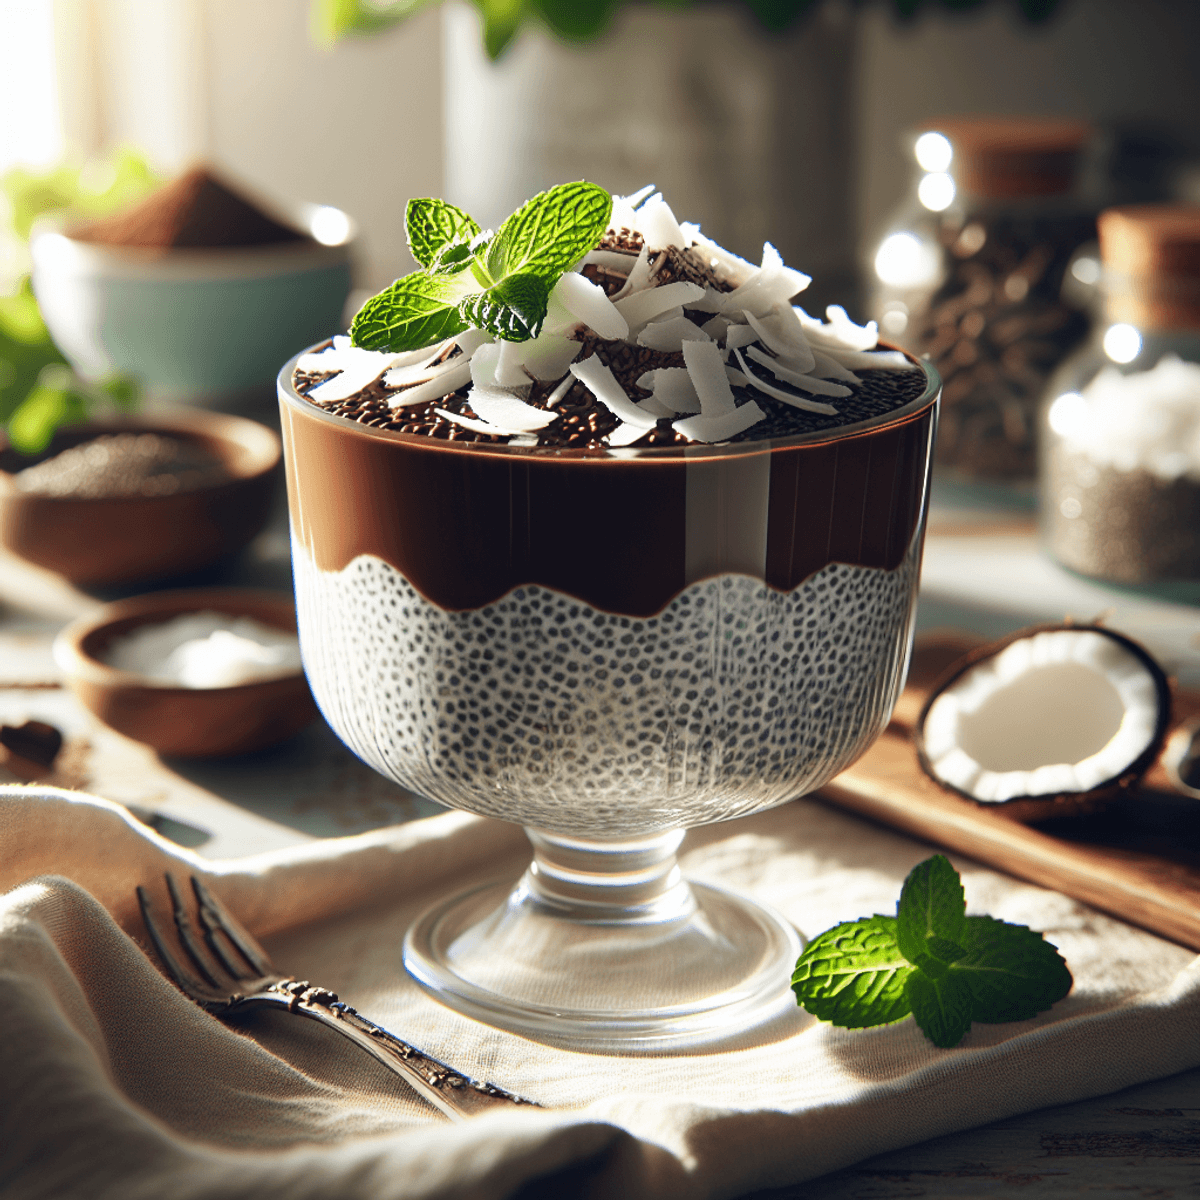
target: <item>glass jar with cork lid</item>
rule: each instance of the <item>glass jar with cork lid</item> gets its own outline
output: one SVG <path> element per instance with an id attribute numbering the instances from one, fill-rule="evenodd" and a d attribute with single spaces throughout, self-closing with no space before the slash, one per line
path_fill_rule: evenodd
<path id="1" fill-rule="evenodd" d="M 1051 373 L 1086 337 L 1091 324 L 1085 305 L 1063 292 L 1064 277 L 1077 250 L 1095 238 L 1094 209 L 1081 194 L 1081 166 L 1093 132 L 1084 122 L 1023 117 L 954 117 L 928 123 L 913 144 L 919 170 L 914 193 L 879 243 L 873 259 L 872 309 L 883 336 L 915 354 L 929 356 L 946 382 L 934 469 L 943 485 L 968 485 L 963 499 L 998 499 L 1032 504 L 1036 495 L 1038 406 Z"/>
<path id="2" fill-rule="evenodd" d="M 1102 267 L 1103 318 L 1089 343 L 1062 366 L 1048 389 L 1042 421 L 1042 533 L 1047 550 L 1066 568 L 1094 579 L 1145 589 L 1178 600 L 1200 602 L 1200 207 L 1164 204 L 1121 207 L 1102 212 L 1098 222 Z"/>

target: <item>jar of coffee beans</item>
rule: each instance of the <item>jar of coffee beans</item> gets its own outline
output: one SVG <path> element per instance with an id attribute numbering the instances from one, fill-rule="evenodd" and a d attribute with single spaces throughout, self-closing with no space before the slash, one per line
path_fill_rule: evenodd
<path id="1" fill-rule="evenodd" d="M 976 492 L 1033 502 L 1036 490 L 1038 407 L 1050 375 L 1087 335 L 1091 322 L 1085 305 L 1062 288 L 1068 268 L 1080 247 L 1096 238 L 1094 212 L 1080 196 L 1080 164 L 1091 137 L 1090 127 L 1079 122 L 1028 118 L 957 118 L 933 122 L 914 141 L 918 171 L 915 192 L 878 244 L 873 260 L 872 305 L 883 338 L 932 360 L 945 381 L 934 469 L 942 481 L 969 485 Z"/>
<path id="2" fill-rule="evenodd" d="M 1086 346 L 1066 361 L 1050 383 L 1042 416 L 1042 529 L 1046 548 L 1064 567 L 1098 580 L 1146 588 L 1177 600 L 1200 602 L 1200 207 L 1161 204 L 1113 208 L 1099 215 L 1103 317 Z"/>

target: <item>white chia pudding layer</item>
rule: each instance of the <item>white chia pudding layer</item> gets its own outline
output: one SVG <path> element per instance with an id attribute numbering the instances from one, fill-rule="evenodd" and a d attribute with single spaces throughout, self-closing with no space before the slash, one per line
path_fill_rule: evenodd
<path id="1" fill-rule="evenodd" d="M 817 788 L 863 753 L 884 726 L 904 680 L 914 615 L 921 537 L 918 529 L 906 558 L 895 570 L 831 564 L 786 594 L 744 574 L 724 574 L 689 585 L 652 618 L 615 615 L 543 586 L 525 585 L 476 610 L 447 612 L 422 597 L 401 573 L 379 558 L 362 554 L 338 572 L 320 571 L 299 542 L 292 544 L 300 638 L 305 669 L 321 711 L 348 746 L 369 765 L 413 791 L 447 805 L 555 832 L 598 839 L 629 837 L 728 819 L 774 805 Z"/>

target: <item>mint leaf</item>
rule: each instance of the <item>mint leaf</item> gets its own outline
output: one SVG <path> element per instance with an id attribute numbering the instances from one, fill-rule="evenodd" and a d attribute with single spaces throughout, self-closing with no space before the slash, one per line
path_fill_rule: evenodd
<path id="1" fill-rule="evenodd" d="M 918 969 L 905 979 L 904 990 L 917 1024 L 931 1041 L 940 1048 L 948 1048 L 957 1045 L 970 1028 L 972 1019 L 972 992 L 964 980 L 951 973 L 935 979 Z"/>
<path id="2" fill-rule="evenodd" d="M 961 879 L 946 858 L 940 854 L 922 862 L 906 877 L 895 917 L 877 916 L 839 925 L 812 940 L 798 960 L 792 982 L 798 1003 L 819 1018 L 847 1028 L 864 1028 L 895 1022 L 911 1012 L 922 1030 L 938 1047 L 956 1046 L 974 1021 L 993 1023 L 1030 1019 L 1068 994 L 1074 981 L 1056 948 L 1035 931 L 983 916 L 966 917 Z"/>
<path id="3" fill-rule="evenodd" d="M 503 223 L 487 250 L 477 261 L 490 281 L 497 283 L 509 276 L 520 273 L 538 275 L 551 284 L 597 245 L 607 228 L 612 208 L 612 197 L 597 185 L 582 181 L 553 187 L 531 199 Z"/>
<path id="4" fill-rule="evenodd" d="M 478 289 L 470 273 L 432 276 L 418 270 L 395 281 L 390 287 L 367 301 L 355 316 L 350 329 L 352 344 L 363 349 L 398 352 L 430 346 L 467 328 L 459 312 L 460 301 Z"/>
<path id="5" fill-rule="evenodd" d="M 951 975 L 962 979 L 971 992 L 973 1019 L 986 1023 L 1025 1020 L 1049 1008 L 1069 992 L 1073 981 L 1065 962 L 1055 947 L 1040 934 L 1024 926 L 1006 923 L 986 916 L 967 917 L 962 939 L 967 953 L 950 967 Z"/>
<path id="6" fill-rule="evenodd" d="M 508 277 L 485 292 L 471 296 L 461 302 L 460 313 L 469 326 L 484 329 L 504 340 L 516 342 L 528 340 L 538 335 L 547 312 L 549 288 L 544 280 L 533 274 L 517 274 Z"/>
<path id="7" fill-rule="evenodd" d="M 839 925 L 812 940 L 798 959 L 791 983 L 799 1004 L 813 1015 L 841 1027 L 860 1028 L 890 1023 L 906 1017 L 911 1009 L 903 985 L 915 970 L 902 956 L 896 941 L 894 917 L 879 916 Z"/>
<path id="8" fill-rule="evenodd" d="M 408 242 L 413 256 L 422 266 L 429 267 L 440 250 L 449 243 L 459 240 L 468 242 L 481 232 L 479 225 L 463 209 L 436 198 L 414 198 L 407 203 L 405 220 Z"/>
<path id="9" fill-rule="evenodd" d="M 897 938 L 901 951 L 910 962 L 917 964 L 919 957 L 930 953 L 942 961 L 954 961 L 932 950 L 931 939 L 939 939 L 954 945 L 957 950 L 965 916 L 965 897 L 959 876 L 945 856 L 937 854 L 914 867 L 905 881 L 897 907 Z"/>

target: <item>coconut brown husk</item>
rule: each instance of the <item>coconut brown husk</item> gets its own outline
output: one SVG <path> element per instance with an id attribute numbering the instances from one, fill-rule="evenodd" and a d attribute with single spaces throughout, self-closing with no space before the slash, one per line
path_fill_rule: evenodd
<path id="1" fill-rule="evenodd" d="M 919 763 L 924 773 L 942 789 L 1016 821 L 1032 824 L 1064 817 L 1076 817 L 1098 813 L 1135 789 L 1161 752 L 1170 724 L 1172 704 L 1171 681 L 1155 658 L 1139 643 L 1100 624 L 1080 624 L 1069 622 L 1047 623 L 1024 628 L 1000 640 L 978 647 L 954 662 L 934 683 L 914 725 L 913 738 Z M 1020 796 L 1004 801 L 982 801 L 935 775 L 924 747 L 924 729 L 927 716 L 935 700 L 948 688 L 978 664 L 997 655 L 1014 643 L 1043 632 L 1097 632 L 1119 643 L 1146 666 L 1155 682 L 1158 711 L 1154 737 L 1142 753 L 1117 776 L 1088 791 Z"/>

